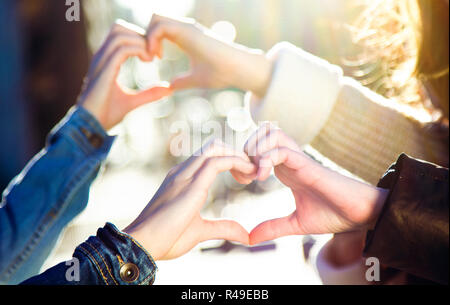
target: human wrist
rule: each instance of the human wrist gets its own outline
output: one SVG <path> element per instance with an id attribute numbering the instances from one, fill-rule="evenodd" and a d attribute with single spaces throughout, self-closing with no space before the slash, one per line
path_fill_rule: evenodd
<path id="1" fill-rule="evenodd" d="M 103 117 L 100 114 L 100 107 L 97 106 L 90 102 L 86 97 L 82 96 L 81 96 L 77 102 L 77 106 L 81 108 L 90 114 L 99 124 L 105 131 L 109 130 L 110 128 Z"/>
<path id="2" fill-rule="evenodd" d="M 387 198 L 388 194 L 389 194 L 389 190 L 377 187 L 374 187 L 374 191 L 375 195 L 372 200 L 371 205 L 371 211 L 370 216 L 366 224 L 366 229 L 370 230 L 374 228 L 378 220 Z"/>
<path id="3" fill-rule="evenodd" d="M 250 50 L 236 49 L 240 54 L 234 58 L 238 59 L 236 62 L 236 67 L 232 82 L 234 86 L 245 91 L 250 91 L 258 97 L 263 98 L 266 93 L 270 83 L 273 65 L 271 61 L 267 58 L 263 52 L 256 50 Z"/>
<path id="4" fill-rule="evenodd" d="M 154 247 L 158 244 L 150 239 L 152 238 L 147 234 L 153 230 L 144 229 L 141 225 L 137 224 L 132 224 L 130 225 L 121 231 L 127 234 L 137 241 L 138 243 L 144 247 L 147 252 L 151 254 L 152 258 L 156 261 L 160 259 L 159 250 Z"/>

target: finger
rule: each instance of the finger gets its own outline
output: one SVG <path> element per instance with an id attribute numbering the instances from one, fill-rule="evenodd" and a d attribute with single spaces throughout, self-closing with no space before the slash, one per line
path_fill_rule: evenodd
<path id="1" fill-rule="evenodd" d="M 170 37 L 169 31 L 170 27 L 168 27 L 166 23 L 162 21 L 158 21 L 150 26 L 147 33 L 147 42 L 148 46 L 147 46 L 149 53 L 152 57 L 155 56 L 162 57 L 162 39 Z"/>
<path id="2" fill-rule="evenodd" d="M 197 162 L 195 167 L 197 168 L 200 167 L 205 160 L 211 157 L 230 156 L 236 156 L 241 158 L 247 161 L 251 161 L 243 151 L 236 150 L 231 146 L 221 141 L 216 139 L 212 144 L 208 144 L 202 149 L 200 153 L 203 154 L 194 162 Z M 231 170 L 230 173 L 238 183 L 245 185 L 249 184 L 255 179 L 256 175 L 256 167 L 255 171 L 250 174 L 245 174 L 239 171 Z"/>
<path id="3" fill-rule="evenodd" d="M 259 161 L 257 174 L 256 179 L 263 181 L 267 179 L 270 175 L 271 169 L 276 166 L 283 165 L 291 169 L 298 170 L 305 166 L 305 165 L 308 160 L 312 161 L 305 155 L 301 152 L 298 152 L 286 147 L 278 147 L 267 152 L 262 155 Z"/>
<path id="4" fill-rule="evenodd" d="M 273 124 L 269 122 L 264 122 L 249 138 L 244 146 L 244 152 L 252 159 L 255 155 L 256 157 L 256 145 L 259 139 L 265 136 L 269 133 L 272 128 L 274 128 Z"/>
<path id="5" fill-rule="evenodd" d="M 96 71 L 102 70 L 102 69 L 105 64 L 107 60 L 116 50 L 122 46 L 136 46 L 142 48 L 144 51 L 146 48 L 146 43 L 144 38 L 139 35 L 135 33 L 136 34 L 117 34 L 109 38 L 105 44 L 105 49 L 99 54 L 101 54 L 97 61 Z M 144 52 L 140 59 L 147 62 L 152 59 L 148 53 Z"/>
<path id="6" fill-rule="evenodd" d="M 252 183 L 255 180 L 256 176 L 256 168 L 255 166 L 255 171 L 250 174 L 245 174 L 238 171 L 231 170 L 230 173 L 232 176 L 239 184 L 244 185 L 248 185 Z"/>
<path id="7" fill-rule="evenodd" d="M 191 162 L 183 173 L 182 175 L 186 178 L 189 178 L 196 174 L 196 173 L 208 159 L 216 157 L 223 157 L 227 156 L 232 157 L 236 157 L 240 158 L 245 161 L 251 163 L 248 157 L 245 153 L 236 150 L 222 142 L 223 143 L 216 144 L 209 147 L 206 152 L 199 156 L 193 156 Z M 255 179 L 256 175 L 256 166 L 254 166 L 254 170 L 249 173 L 243 173 L 242 171 L 230 169 L 230 173 L 238 183 L 245 185 L 249 184 Z"/>
<path id="8" fill-rule="evenodd" d="M 242 151 L 236 150 L 231 146 L 218 139 L 214 139 L 208 143 L 204 146 L 201 149 L 196 155 L 202 155 L 194 162 L 197 162 L 196 166 L 193 167 L 197 168 L 200 167 L 203 162 L 208 158 L 216 156 L 235 156 L 240 157 L 245 160 L 250 161 L 249 157 Z M 238 171 L 231 170 L 230 172 L 236 181 L 241 184 L 250 184 L 254 179 L 256 175 L 256 171 L 249 175 L 242 173 Z"/>
<path id="9" fill-rule="evenodd" d="M 265 153 L 278 147 L 286 147 L 294 151 L 300 152 L 299 147 L 294 140 L 287 136 L 281 129 L 277 128 L 272 128 L 269 132 L 259 138 L 255 143 L 253 148 L 251 148 L 255 154 L 252 159 L 255 165 L 259 165 L 261 156 L 265 154 Z"/>
<path id="10" fill-rule="evenodd" d="M 154 14 L 151 21 L 147 31 L 146 39 L 148 44 L 148 50 L 151 56 L 155 56 L 162 57 L 162 40 L 166 38 L 174 42 L 173 28 L 173 23 L 177 21 L 161 16 Z"/>
<path id="11" fill-rule="evenodd" d="M 249 175 L 255 172 L 256 166 L 252 163 L 240 157 L 232 156 L 226 156 L 224 157 L 213 157 L 206 160 L 203 164 L 201 168 L 197 171 L 193 177 L 193 183 L 198 187 L 206 191 L 210 188 L 219 173 L 232 170 L 241 172 L 241 173 Z"/>
<path id="12" fill-rule="evenodd" d="M 204 229 L 201 236 L 201 241 L 212 240 L 217 239 L 221 239 L 238 242 L 245 245 L 249 245 L 249 235 L 247 231 L 238 223 L 234 221 L 230 220 L 204 220 Z"/>
<path id="13" fill-rule="evenodd" d="M 102 69 L 102 74 L 105 70 L 105 75 L 107 75 L 111 78 L 110 80 L 116 79 L 120 70 L 122 64 L 129 58 L 133 56 L 136 56 L 140 58 L 144 58 L 148 55 L 144 47 L 131 45 L 123 45 L 114 51 L 114 52 L 106 61 L 104 69 Z"/>
<path id="14" fill-rule="evenodd" d="M 140 92 L 132 93 L 128 93 L 127 95 L 130 108 L 130 111 L 145 104 L 159 100 L 172 94 L 173 91 L 169 88 L 169 86 L 164 84 L 160 84 L 160 85 Z"/>
<path id="15" fill-rule="evenodd" d="M 269 122 L 266 122 L 249 138 L 244 147 L 244 151 L 252 158 L 256 157 L 261 154 L 278 146 L 283 146 L 291 148 L 293 150 L 300 151 L 300 149 L 296 142 L 286 135 L 281 129 Z"/>
<path id="16" fill-rule="evenodd" d="M 167 39 L 174 43 L 178 45 L 183 49 L 185 48 L 180 45 L 180 38 L 187 36 L 180 33 L 185 27 L 189 27 L 193 25 L 194 21 L 188 18 L 184 18 L 181 20 L 174 19 L 154 14 L 148 28 L 147 33 L 148 51 L 152 56 L 156 55 L 162 58 L 162 40 Z"/>
<path id="17" fill-rule="evenodd" d="M 135 24 L 130 23 L 122 19 L 117 19 L 111 30 L 111 32 L 120 33 L 136 33 L 143 37 L 145 37 L 146 33 L 145 29 L 142 28 Z"/>
<path id="18" fill-rule="evenodd" d="M 144 30 L 134 25 L 123 22 L 118 21 L 112 28 L 107 38 L 102 46 L 99 50 L 94 56 L 93 61 L 94 65 L 93 69 L 94 73 L 102 70 L 107 60 L 120 46 L 127 45 L 132 45 L 139 46 L 146 49 L 146 41 L 143 35 L 142 36 Z M 151 58 L 147 53 L 146 56 L 141 59 L 148 62 Z"/>
<path id="19" fill-rule="evenodd" d="M 175 78 L 171 81 L 171 89 L 176 90 L 184 90 L 196 87 L 197 82 L 194 75 L 192 73 L 188 72 L 188 73 L 183 74 Z"/>
<path id="20" fill-rule="evenodd" d="M 299 231 L 296 219 L 294 214 L 285 217 L 269 220 L 262 223 L 257 226 L 250 232 L 249 237 L 249 241 L 250 245 L 254 245 L 262 242 L 272 240 L 280 237 L 300 234 Z"/>
<path id="21" fill-rule="evenodd" d="M 192 177 L 196 173 L 206 160 L 212 157 L 229 156 L 236 156 L 241 158 L 249 162 L 250 161 L 248 157 L 244 152 L 235 150 L 230 146 L 226 144 L 222 141 L 218 139 L 213 139 L 203 146 L 188 159 L 184 163 L 180 170 L 177 174 L 186 179 Z"/>

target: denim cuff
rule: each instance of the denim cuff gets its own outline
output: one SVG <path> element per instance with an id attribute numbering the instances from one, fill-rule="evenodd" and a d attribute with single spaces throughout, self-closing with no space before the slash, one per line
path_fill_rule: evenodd
<path id="1" fill-rule="evenodd" d="M 93 116 L 81 106 L 74 106 L 69 111 L 65 117 L 53 128 L 48 137 L 47 142 L 49 145 L 61 137 L 67 137 L 72 141 L 87 155 L 98 154 L 100 159 L 105 159 L 114 141 L 115 137 L 113 136 L 109 136 L 94 116 Z"/>
<path id="2" fill-rule="evenodd" d="M 92 236 L 86 241 L 77 247 L 73 256 L 83 256 L 89 260 L 99 279 L 106 285 L 150 285 L 154 283 L 157 267 L 151 255 L 133 238 L 127 234 L 120 231 L 112 223 L 107 223 L 104 227 L 99 229 L 96 236 Z"/>

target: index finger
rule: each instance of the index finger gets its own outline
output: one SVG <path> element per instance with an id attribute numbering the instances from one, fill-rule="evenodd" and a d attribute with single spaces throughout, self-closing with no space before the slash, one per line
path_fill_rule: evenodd
<path id="1" fill-rule="evenodd" d="M 302 168 L 306 163 L 309 159 L 303 153 L 295 151 L 289 148 L 285 147 L 280 147 L 271 150 L 262 155 L 259 162 L 259 166 L 256 178 L 261 181 L 266 180 L 270 175 L 271 169 L 276 166 L 283 165 L 289 168 L 294 170 L 298 170 Z"/>
<path id="2" fill-rule="evenodd" d="M 223 172 L 232 170 L 238 172 L 248 175 L 250 175 L 255 172 L 256 166 L 251 162 L 240 157 L 234 156 L 227 156 L 223 157 L 214 157 L 210 158 L 204 162 L 202 166 L 196 173 L 193 177 L 194 183 L 202 188 L 207 191 L 212 185 L 218 174 Z"/>
<path id="3" fill-rule="evenodd" d="M 165 38 L 180 46 L 180 39 L 186 38 L 186 35 L 182 35 L 180 31 L 182 31 L 184 27 L 191 26 L 195 24 L 194 20 L 189 18 L 175 19 L 154 14 L 147 30 L 146 38 L 148 46 L 148 50 L 151 55 L 157 55 L 161 58 L 162 54 L 161 41 Z"/>
<path id="4" fill-rule="evenodd" d="M 244 152 L 236 150 L 222 141 L 218 139 L 213 139 L 203 146 L 188 159 L 184 163 L 180 168 L 181 170 L 177 174 L 181 175 L 186 178 L 190 177 L 196 173 L 206 160 L 212 157 L 216 157 L 233 156 L 239 157 L 247 161 L 251 161 L 248 157 Z"/>

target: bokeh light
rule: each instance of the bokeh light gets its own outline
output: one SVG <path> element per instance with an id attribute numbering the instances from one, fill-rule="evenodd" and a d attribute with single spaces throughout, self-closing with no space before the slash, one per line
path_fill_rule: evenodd
<path id="1" fill-rule="evenodd" d="M 233 130 L 237 132 L 243 132 L 249 129 L 252 125 L 253 121 L 248 111 L 243 107 L 234 107 L 228 112 L 227 119 L 227 123 L 229 127 Z"/>
<path id="2" fill-rule="evenodd" d="M 183 106 L 183 111 L 186 116 L 191 123 L 200 124 L 205 122 L 210 119 L 213 112 L 212 108 L 208 100 L 201 97 L 190 97 L 184 101 Z"/>
<path id="3" fill-rule="evenodd" d="M 211 30 L 215 33 L 225 41 L 229 42 L 233 42 L 235 40 L 237 33 L 235 26 L 232 23 L 228 21 L 218 21 L 212 25 Z"/>
<path id="4" fill-rule="evenodd" d="M 229 90 L 225 90 L 218 93 L 214 95 L 211 99 L 216 114 L 222 117 L 227 117 L 229 111 L 234 108 L 242 106 L 243 100 L 243 94 L 238 92 Z"/>

